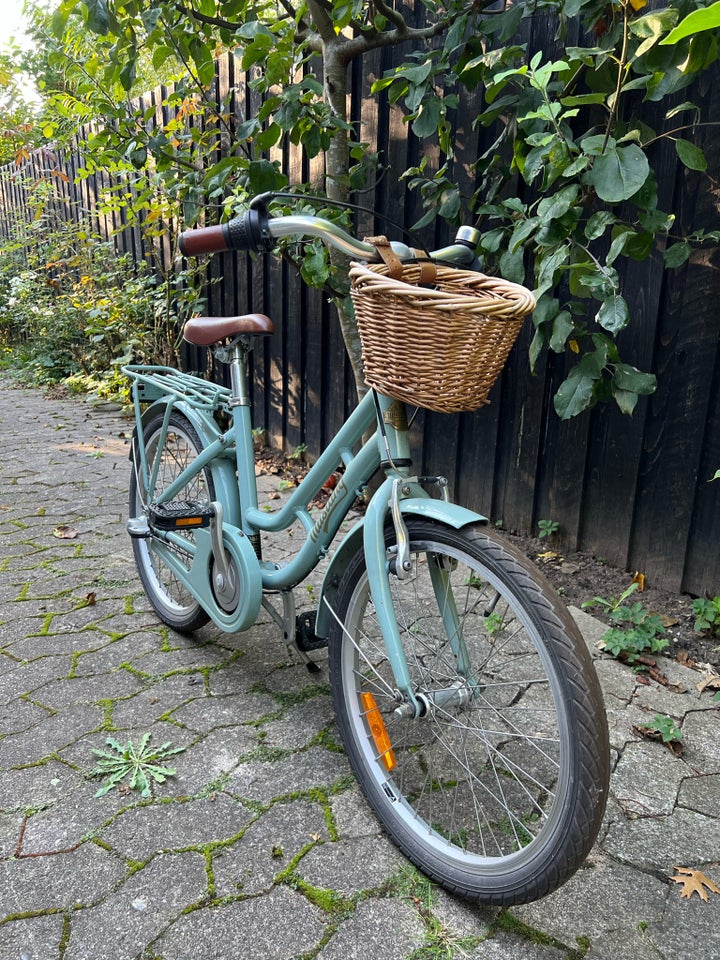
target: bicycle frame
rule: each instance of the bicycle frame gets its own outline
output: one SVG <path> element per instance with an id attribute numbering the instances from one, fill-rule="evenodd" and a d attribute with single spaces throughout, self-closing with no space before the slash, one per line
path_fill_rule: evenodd
<path id="1" fill-rule="evenodd" d="M 123 370 L 134 379 L 133 392 L 136 416 L 135 461 L 144 487 L 154 505 L 170 502 L 207 467 L 222 487 L 221 526 L 222 547 L 230 554 L 242 576 L 241 599 L 236 610 L 229 614 L 214 599 L 209 573 L 213 547 L 213 530 L 196 529 L 194 543 L 171 531 L 154 531 L 154 549 L 225 632 L 246 629 L 254 623 L 265 591 L 278 591 L 285 597 L 323 558 L 351 507 L 381 465 L 387 477 L 369 503 L 365 516 L 351 529 L 332 558 L 320 592 L 316 629 L 317 636 L 327 637 L 333 617 L 333 599 L 343 571 L 357 550 L 363 548 L 375 607 L 399 690 L 418 711 L 395 617 L 388 575 L 389 552 L 398 576 L 402 577 L 403 552 L 408 546 L 403 516 L 412 515 L 435 518 L 456 528 L 486 520 L 482 516 L 443 499 L 433 499 L 418 480 L 409 476 L 411 465 L 405 404 L 368 392 L 278 512 L 268 513 L 258 508 L 247 375 L 248 342 L 243 338 L 232 348 L 230 392 L 217 387 L 215 396 L 199 402 L 181 388 L 165 390 L 160 373 L 166 372 L 188 382 L 197 380 L 166 368 L 130 366 Z M 164 405 L 163 442 L 173 408 L 185 414 L 198 432 L 204 450 L 155 499 L 152 493 L 157 477 L 146 462 L 141 401 L 150 399 Z M 253 545 L 261 534 L 287 530 L 298 520 L 306 536 L 295 556 L 284 566 L 260 561 Z M 307 507 L 340 463 L 345 469 L 320 515 L 313 519 Z M 448 619 L 446 626 L 462 672 L 464 659 L 460 625 L 450 605 L 444 603 Z M 231 420 L 229 430 L 221 431 L 212 413 L 221 406 L 228 410 Z M 194 556 L 190 571 L 174 557 L 173 545 Z M 389 515 L 394 527 L 397 544 L 388 550 L 385 533 Z M 446 588 L 446 578 L 440 569 L 432 577 L 439 598 Z M 228 479 L 226 468 L 235 459 L 236 483 Z M 374 423 L 378 428 L 368 442 L 361 442 Z"/>

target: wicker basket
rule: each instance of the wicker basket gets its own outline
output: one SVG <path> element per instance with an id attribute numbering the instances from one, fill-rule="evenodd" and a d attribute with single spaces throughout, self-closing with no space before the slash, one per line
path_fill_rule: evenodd
<path id="1" fill-rule="evenodd" d="M 535 308 L 532 293 L 520 285 L 474 272 L 436 265 L 436 277 L 431 287 L 420 286 L 423 269 L 417 262 L 402 265 L 402 278 L 394 279 L 389 276 L 390 268 L 384 264 L 362 265 L 353 263 L 350 270 L 351 290 L 362 344 L 366 381 L 383 394 L 415 405 L 442 412 L 471 411 L 484 404 L 520 330 L 525 316 Z"/>

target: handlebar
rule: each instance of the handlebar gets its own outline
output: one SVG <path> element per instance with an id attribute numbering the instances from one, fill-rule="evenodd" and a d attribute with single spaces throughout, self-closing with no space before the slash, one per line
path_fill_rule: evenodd
<path id="1" fill-rule="evenodd" d="M 233 250 L 255 252 L 268 252 L 274 247 L 277 239 L 286 236 L 318 237 L 325 243 L 356 259 L 373 262 L 380 259 L 374 245 L 357 239 L 338 226 L 320 217 L 301 215 L 270 217 L 264 203 L 256 199 L 248 210 L 238 217 L 219 225 L 186 230 L 179 237 L 180 251 L 188 257 Z M 431 259 L 457 266 L 473 267 L 479 234 L 473 227 L 460 227 L 453 244 L 429 253 Z M 417 253 L 404 243 L 393 242 L 389 245 L 400 260 L 412 260 L 417 258 Z"/>

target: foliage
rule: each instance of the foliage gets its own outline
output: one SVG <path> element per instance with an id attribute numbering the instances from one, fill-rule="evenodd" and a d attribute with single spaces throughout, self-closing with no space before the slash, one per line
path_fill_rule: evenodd
<path id="1" fill-rule="evenodd" d="M 105 778 L 105 783 L 94 796 L 101 797 L 129 777 L 128 790 L 138 789 L 142 798 L 150 798 L 152 789 L 152 780 L 156 783 L 164 783 L 167 777 L 175 775 L 175 769 L 162 765 L 167 758 L 183 751 L 185 747 L 172 747 L 169 741 L 156 748 L 149 748 L 150 733 L 144 733 L 136 747 L 131 739 L 124 745 L 109 736 L 106 741 L 110 751 L 93 749 L 93 753 L 98 759 L 96 766 L 90 773 L 91 777 L 99 776 Z"/>
<path id="2" fill-rule="evenodd" d="M 629 597 L 639 589 L 639 584 L 634 581 L 623 591 L 619 598 L 605 598 L 598 596 L 592 598 L 592 600 L 586 601 L 582 604 L 583 609 L 594 606 L 601 606 L 611 615 L 620 608 Z"/>
<path id="3" fill-rule="evenodd" d="M 274 4 L 229 0 L 185 5 L 166 0 L 149 5 L 131 0 L 65 0 L 51 21 L 57 49 L 50 62 L 66 82 L 53 101 L 60 122 L 88 122 L 92 113 L 100 120 L 88 137 L 88 172 L 98 167 L 120 171 L 139 185 L 133 190 L 132 215 L 140 223 L 153 213 L 160 198 L 165 205 L 164 224 L 179 216 L 186 225 L 215 214 L 212 205 L 227 212 L 250 196 L 289 185 L 281 161 L 283 154 L 304 155 L 314 172 L 314 186 L 332 200 L 344 202 L 352 189 L 363 188 L 377 158 L 357 137 L 347 115 L 349 63 L 371 49 L 410 43 L 422 45 L 448 29 L 464 12 L 463 0 L 427 4 L 428 23 L 416 28 L 382 1 L 372 3 L 294 4 L 285 0 L 281 17 Z M 343 283 L 332 288 L 337 272 L 318 243 L 299 253 L 304 276 L 310 281 L 327 287 L 336 300 L 345 341 L 358 384 L 363 384 L 359 339 Z M 162 103 L 164 118 L 158 123 L 156 108 L 147 110 L 127 101 L 137 82 L 139 64 L 149 62 L 158 70 L 170 61 L 180 64 L 183 73 Z M 248 84 L 241 92 L 255 103 L 246 120 L 235 122 L 233 91 L 219 103 L 214 93 L 215 59 L 221 51 L 233 50 L 237 73 L 245 71 Z M 77 36 L 78 24 L 95 35 L 91 54 L 77 57 L 65 38 Z M 140 183 L 151 174 L 155 189 L 145 192 Z M 471 22 L 478 21 L 486 0 L 475 6 Z"/>
<path id="4" fill-rule="evenodd" d="M 0 342 L 10 349 L 12 361 L 38 382 L 55 382 L 73 377 L 76 384 L 103 381 L 119 391 L 125 388 L 118 371 L 119 365 L 133 360 L 149 362 L 174 362 L 179 310 L 187 312 L 198 300 L 192 276 L 185 272 L 164 277 L 146 261 L 136 261 L 131 254 L 117 254 L 114 243 L 94 233 L 80 211 L 70 211 L 51 178 L 26 179 L 29 221 L 21 210 L 10 230 L 10 239 L 3 244 L 0 262 Z"/>
<path id="5" fill-rule="evenodd" d="M 693 140 L 699 128 L 699 109 L 691 102 L 679 103 L 676 95 L 717 58 L 718 35 L 700 34 L 671 47 L 659 45 L 680 17 L 697 4 L 680 0 L 662 9 L 645 10 L 644 0 L 622 0 L 607 6 L 591 0 L 569 0 L 560 8 L 545 3 L 542 10 L 558 12 L 556 39 L 560 57 L 547 50 L 532 52 L 515 39 L 522 17 L 533 15 L 535 24 L 544 14 L 529 5 L 511 5 L 499 16 L 486 19 L 481 36 L 453 44 L 449 36 L 443 49 L 418 53 L 415 65 L 398 67 L 374 84 L 394 101 L 404 101 L 407 119 L 421 136 L 432 125 L 423 118 L 434 115 L 449 128 L 450 107 L 468 104 L 467 92 L 482 93 L 484 104 L 474 121 L 477 128 L 487 128 L 486 145 L 475 166 L 480 188 L 465 180 L 453 164 L 454 137 L 448 128 L 439 137 L 445 160 L 433 171 L 426 156 L 408 175 L 412 187 L 421 190 L 428 210 L 419 223 L 428 223 L 436 213 L 458 221 L 469 204 L 483 229 L 481 248 L 486 269 L 522 283 L 529 274 L 539 300 L 529 360 L 536 367 L 545 348 L 576 360 L 553 402 L 560 418 L 572 417 L 602 400 L 613 398 L 624 413 L 631 413 L 641 395 L 653 392 L 656 378 L 621 360 L 616 338 L 630 321 L 628 305 L 622 293 L 619 265 L 623 259 L 642 260 L 661 250 L 667 267 L 678 267 L 689 257 L 692 240 L 717 239 L 717 235 L 674 236 L 674 214 L 661 208 L 661 189 L 653 165 L 670 145 L 688 170 L 704 172 L 707 160 Z M 576 44 L 570 18 L 582 18 L 587 40 Z M 468 134 L 465 109 L 458 109 L 455 120 Z"/>
<path id="6" fill-rule="evenodd" d="M 34 110 L 23 96 L 23 59 L 21 50 L 15 44 L 8 44 L 0 52 L 0 165 L 12 162 L 19 162 L 26 156 L 30 148 L 38 145 L 41 138 L 35 124 Z"/>
<path id="7" fill-rule="evenodd" d="M 720 25 L 720 2 L 716 2 L 708 7 L 703 7 L 688 14 L 661 42 L 665 44 L 671 44 L 706 30 L 717 29 Z"/>
<path id="8" fill-rule="evenodd" d="M 604 608 L 613 623 L 619 624 L 604 632 L 599 644 L 612 655 L 634 665 L 643 653 L 660 653 L 670 644 L 665 635 L 665 630 L 659 616 L 649 611 L 639 601 L 627 606 L 625 602 L 639 586 L 634 582 L 618 599 L 595 598 L 582 604 L 583 608 L 598 606 Z"/>
<path id="9" fill-rule="evenodd" d="M 645 729 L 656 732 L 661 738 L 663 743 L 676 743 L 682 740 L 684 734 L 672 718 L 666 715 L 656 714 L 653 720 L 644 725 Z"/>
<path id="10" fill-rule="evenodd" d="M 696 143 L 700 110 L 691 102 L 678 102 L 681 91 L 717 58 L 717 35 L 709 30 L 664 45 L 676 23 L 702 6 L 702 0 L 673 0 L 665 8 L 647 10 L 644 0 L 546 0 L 541 4 L 510 4 L 490 14 L 491 1 L 427 0 L 411 16 L 383 0 L 292 3 L 250 3 L 245 0 L 200 0 L 192 5 L 168 0 L 65 0 L 51 19 L 47 63 L 57 89 L 49 101 L 57 134 L 97 118 L 87 137 L 86 172 L 101 168 L 120 178 L 121 185 L 104 200 L 125 210 L 130 222 L 173 237 L 178 223 L 192 224 L 206 216 L 227 216 L 256 193 L 290 186 L 284 156 L 305 160 L 290 165 L 309 182 L 290 184 L 302 194 L 309 186 L 340 202 L 367 187 L 380 159 L 347 114 L 349 65 L 369 51 L 394 47 L 393 68 L 374 82 L 374 94 L 404 108 L 406 124 L 421 144 L 419 162 L 404 175 L 409 188 L 419 191 L 426 210 L 416 227 L 427 228 L 439 217 L 455 224 L 472 212 L 482 232 L 481 251 L 484 269 L 533 286 L 539 299 L 529 362 L 536 369 L 546 353 L 563 355 L 567 377 L 553 400 L 559 417 L 569 418 L 611 397 L 626 414 L 655 387 L 655 378 L 622 359 L 617 339 L 631 318 L 621 286 L 621 263 L 661 253 L 668 268 L 684 264 L 694 243 L 716 235 L 675 236 L 673 212 L 663 210 L 663 187 L 654 170 L 670 149 L 688 169 L 702 175 L 707 161 Z M 357 332 L 335 269 L 317 242 L 288 252 L 301 264 L 305 280 L 331 288 L 338 304 L 345 341 L 359 383 L 362 378 Z M 215 95 L 216 55 L 230 50 L 248 85 L 237 84 L 237 95 L 250 97 L 252 108 L 237 122 L 232 90 L 221 103 Z M 159 79 L 177 75 L 177 83 L 150 109 L 130 99 L 154 71 Z M 454 144 L 470 137 L 472 125 L 484 143 L 472 171 L 461 170 L 455 162 Z M 527 48 L 524 19 L 542 32 L 557 34 L 538 51 Z"/>
<path id="11" fill-rule="evenodd" d="M 559 530 L 559 522 L 547 519 L 540 519 L 538 522 L 538 534 L 540 538 L 551 537 Z"/>
<path id="12" fill-rule="evenodd" d="M 720 595 L 711 599 L 701 598 L 696 598 L 691 605 L 696 618 L 694 626 L 695 632 L 699 633 L 707 631 L 717 636 L 720 636 Z"/>

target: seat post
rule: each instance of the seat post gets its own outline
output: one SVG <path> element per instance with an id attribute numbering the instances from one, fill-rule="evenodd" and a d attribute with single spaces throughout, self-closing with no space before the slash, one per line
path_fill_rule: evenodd
<path id="1" fill-rule="evenodd" d="M 249 337 L 240 337 L 233 343 L 230 364 L 231 394 L 230 406 L 250 406 L 248 368 L 248 357 L 251 347 Z"/>

